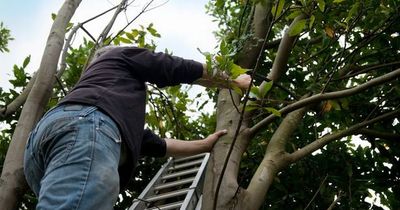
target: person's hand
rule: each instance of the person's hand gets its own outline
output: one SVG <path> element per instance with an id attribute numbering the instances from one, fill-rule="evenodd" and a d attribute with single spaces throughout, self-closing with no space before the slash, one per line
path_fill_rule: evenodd
<path id="1" fill-rule="evenodd" d="M 227 134 L 227 130 L 225 129 L 223 130 L 217 131 L 214 133 L 205 138 L 203 141 L 206 145 L 205 145 L 207 149 L 206 149 L 208 152 L 211 151 L 214 145 L 219 138 L 224 135 Z"/>
<path id="2" fill-rule="evenodd" d="M 250 85 L 251 81 L 251 76 L 247 74 L 242 74 L 237 77 L 237 78 L 233 80 L 233 83 L 238 87 L 242 89 L 248 89 Z"/>

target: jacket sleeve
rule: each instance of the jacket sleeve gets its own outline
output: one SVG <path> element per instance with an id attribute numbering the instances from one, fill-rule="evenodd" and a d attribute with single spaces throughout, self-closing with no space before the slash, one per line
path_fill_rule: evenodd
<path id="1" fill-rule="evenodd" d="M 141 156 L 164 157 L 166 154 L 166 144 L 165 140 L 161 138 L 148 129 L 145 129 L 143 135 L 143 139 L 141 147 Z"/>
<path id="2" fill-rule="evenodd" d="M 163 53 L 156 53 L 146 49 L 140 48 L 131 47 L 123 49 L 122 56 L 130 68 L 135 77 L 144 82 L 149 82 L 155 84 L 159 87 L 172 86 L 182 83 L 191 83 L 202 77 L 203 71 L 203 66 L 201 63 L 191 60 L 184 59 L 179 57 L 173 56 Z"/>

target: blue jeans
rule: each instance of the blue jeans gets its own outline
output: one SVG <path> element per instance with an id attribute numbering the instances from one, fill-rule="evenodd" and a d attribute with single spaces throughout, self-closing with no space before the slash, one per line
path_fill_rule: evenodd
<path id="1" fill-rule="evenodd" d="M 95 107 L 76 104 L 59 106 L 49 111 L 39 122 L 30 135 L 27 143 L 24 160 L 24 172 L 29 185 L 38 198 L 37 209 L 46 209 L 51 210 L 60 209 L 111 210 L 117 200 L 119 192 L 119 184 L 118 165 L 120 157 L 121 147 L 120 134 L 117 126 L 111 118 L 104 114 Z"/>

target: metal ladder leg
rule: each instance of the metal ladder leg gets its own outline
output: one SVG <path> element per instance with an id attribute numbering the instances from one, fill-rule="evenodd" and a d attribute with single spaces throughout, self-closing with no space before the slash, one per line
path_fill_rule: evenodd
<path id="1" fill-rule="evenodd" d="M 158 209 L 166 210 L 170 209 L 193 210 L 199 207 L 198 203 L 201 196 L 205 169 L 209 158 L 209 153 L 204 153 L 198 155 L 176 159 L 170 158 L 161 168 L 153 178 L 137 199 L 134 200 L 133 204 L 128 210 L 138 210 L 149 209 L 160 210 Z"/>

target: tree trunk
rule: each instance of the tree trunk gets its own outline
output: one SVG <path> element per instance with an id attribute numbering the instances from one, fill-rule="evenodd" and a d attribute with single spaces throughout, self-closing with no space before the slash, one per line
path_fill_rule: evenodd
<path id="1" fill-rule="evenodd" d="M 46 105 L 51 95 L 56 73 L 58 60 L 63 46 L 67 25 L 81 1 L 82 0 L 66 0 L 60 10 L 52 26 L 38 72 L 36 80 L 23 108 L 9 147 L 7 153 L 1 176 L 0 189 L 0 209 L 16 209 L 20 199 L 25 192 L 27 187 L 23 172 L 23 156 L 27 139 L 29 133 L 43 113 Z"/>

